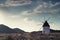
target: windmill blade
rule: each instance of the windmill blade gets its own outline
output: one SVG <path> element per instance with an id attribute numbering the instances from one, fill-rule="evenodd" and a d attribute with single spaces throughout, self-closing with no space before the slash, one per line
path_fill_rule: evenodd
<path id="1" fill-rule="evenodd" d="M 44 18 L 44 23 L 46 20 L 45 19 L 45 15 Z"/>
<path id="2" fill-rule="evenodd" d="M 53 25 L 54 25 L 54 22 L 48 22 Z"/>
<path id="3" fill-rule="evenodd" d="M 53 22 L 48 22 L 51 23 L 55 23 Z"/>
<path id="4" fill-rule="evenodd" d="M 46 21 L 39 21 L 40 23 L 44 23 Z"/>
<path id="5" fill-rule="evenodd" d="M 52 22 L 50 22 L 51 25 L 56 25 Z"/>
<path id="6" fill-rule="evenodd" d="M 42 26 L 41 28 L 40 26 L 39 31 L 42 30 Z"/>
<path id="7" fill-rule="evenodd" d="M 52 18 L 50 17 L 46 20 L 48 21 Z"/>
<path id="8" fill-rule="evenodd" d="M 46 21 L 42 22 L 43 23 Z"/>
<path id="9" fill-rule="evenodd" d="M 36 25 L 39 26 L 43 24 L 41 24 Z"/>
<path id="10" fill-rule="evenodd" d="M 42 23 L 44 23 L 44 21 L 41 21 L 41 18 L 39 22 Z"/>

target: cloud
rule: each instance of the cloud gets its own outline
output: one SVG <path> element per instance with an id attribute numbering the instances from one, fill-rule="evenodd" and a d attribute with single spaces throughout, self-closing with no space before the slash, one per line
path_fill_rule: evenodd
<path id="1" fill-rule="evenodd" d="M 54 4 L 49 7 L 54 7 L 58 5 L 60 5 L 60 2 L 58 2 Z"/>
<path id="2" fill-rule="evenodd" d="M 60 5 L 60 3 L 59 2 L 54 4 L 53 4 L 50 2 L 41 2 L 38 6 L 31 10 L 26 11 L 22 14 L 27 15 L 29 15 L 41 13 L 49 13 L 54 14 L 59 12 L 60 8 L 59 9 L 57 5 L 59 5 Z M 57 9 L 56 7 L 57 6 Z"/>
<path id="3" fill-rule="evenodd" d="M 43 2 L 43 3 L 39 5 L 35 8 L 33 12 L 36 13 L 55 13 L 53 12 L 57 13 L 55 12 L 59 11 L 59 9 L 55 10 L 57 9 L 52 9 L 52 7 L 56 8 L 54 7 L 60 4 L 60 3 L 57 3 L 53 4 L 50 2 L 51 3 Z"/>
<path id="4" fill-rule="evenodd" d="M 30 0 L 7 0 L 5 4 L 9 6 L 19 6 L 31 4 L 32 1 Z"/>
<path id="5" fill-rule="evenodd" d="M 31 4 L 32 1 L 30 0 L 6 0 L 5 3 L 1 3 L 0 6 L 4 6 L 2 7 L 6 6 L 8 7 L 11 6 L 21 6 Z"/>
<path id="6" fill-rule="evenodd" d="M 23 16 L 26 16 L 33 15 L 36 14 L 31 12 L 35 10 L 27 10 L 29 11 L 24 11 L 20 14 Z"/>
<path id="7" fill-rule="evenodd" d="M 0 3 L 0 10 L 1 8 L 1 7 L 5 7 L 6 6 L 2 3 Z"/>

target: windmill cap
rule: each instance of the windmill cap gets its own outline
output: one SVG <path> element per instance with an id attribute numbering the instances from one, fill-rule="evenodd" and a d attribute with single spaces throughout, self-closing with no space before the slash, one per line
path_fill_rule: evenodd
<path id="1" fill-rule="evenodd" d="M 50 27 L 50 26 L 46 20 L 45 23 L 44 22 L 43 27 Z"/>

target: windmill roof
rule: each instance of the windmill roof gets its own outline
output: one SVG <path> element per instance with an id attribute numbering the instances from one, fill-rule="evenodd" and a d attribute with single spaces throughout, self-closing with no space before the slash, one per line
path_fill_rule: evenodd
<path id="1" fill-rule="evenodd" d="M 43 25 L 43 27 L 50 27 L 49 23 L 46 21 L 45 22 Z"/>

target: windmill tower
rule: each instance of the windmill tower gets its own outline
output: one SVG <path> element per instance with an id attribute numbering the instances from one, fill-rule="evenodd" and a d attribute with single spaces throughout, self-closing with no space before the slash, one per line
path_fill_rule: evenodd
<path id="1" fill-rule="evenodd" d="M 48 22 L 46 21 L 45 21 L 42 27 L 43 27 L 42 33 L 50 33 L 50 26 Z"/>

